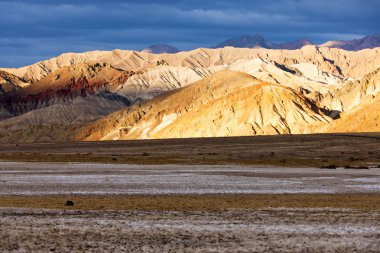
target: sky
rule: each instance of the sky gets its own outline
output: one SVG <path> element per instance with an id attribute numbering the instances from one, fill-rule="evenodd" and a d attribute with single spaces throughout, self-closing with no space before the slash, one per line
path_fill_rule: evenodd
<path id="1" fill-rule="evenodd" d="M 379 34 L 380 14 L 380 0 L 228 0 L 213 1 L 209 0 L 124 0 L 0 0 L 0 67 L 19 67 L 57 56 L 65 52 L 81 52 L 93 50 L 131 49 L 140 50 L 153 44 L 170 44 L 182 50 L 188 50 L 200 47 L 211 47 L 227 39 L 247 35 L 260 34 L 274 42 L 283 42 L 305 37 L 319 44 L 329 40 L 346 40 L 359 38 L 371 34 Z"/>

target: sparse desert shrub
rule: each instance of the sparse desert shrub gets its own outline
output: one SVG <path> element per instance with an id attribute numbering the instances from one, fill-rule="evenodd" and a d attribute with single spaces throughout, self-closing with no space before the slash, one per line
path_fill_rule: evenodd
<path id="1" fill-rule="evenodd" d="M 71 200 L 67 200 L 65 204 L 65 206 L 74 206 L 74 202 Z"/>

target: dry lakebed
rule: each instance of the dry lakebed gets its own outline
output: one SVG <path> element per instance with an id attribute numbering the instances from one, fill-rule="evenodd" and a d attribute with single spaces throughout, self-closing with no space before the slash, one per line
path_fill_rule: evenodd
<path id="1" fill-rule="evenodd" d="M 141 165 L 86 163 L 56 163 L 0 162 L 0 252 L 45 252 L 49 251 L 64 252 L 133 252 L 380 252 L 380 169 L 375 167 L 366 169 L 347 169 L 339 167 L 335 169 L 307 168 L 288 168 L 272 166 L 228 165 Z M 68 199 L 73 203 L 67 205 Z"/>

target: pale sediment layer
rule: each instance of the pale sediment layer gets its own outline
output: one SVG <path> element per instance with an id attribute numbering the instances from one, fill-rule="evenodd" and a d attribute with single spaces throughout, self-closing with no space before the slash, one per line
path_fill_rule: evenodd
<path id="1" fill-rule="evenodd" d="M 144 165 L 68 164 L 36 163 L 6 163 L 2 162 L 0 172 L 1 178 L 0 195 L 55 195 L 95 194 L 99 195 L 116 194 L 137 194 L 142 195 L 161 194 L 270 194 L 321 193 L 380 193 L 380 168 L 374 168 L 366 170 L 350 170 L 342 168 L 331 170 L 311 168 L 248 167 L 244 166 L 178 165 Z"/>

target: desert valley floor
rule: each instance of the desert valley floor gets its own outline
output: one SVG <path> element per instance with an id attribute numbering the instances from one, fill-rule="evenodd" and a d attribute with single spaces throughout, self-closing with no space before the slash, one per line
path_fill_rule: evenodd
<path id="1" fill-rule="evenodd" d="M 380 50 L 379 17 L 380 0 L 367 0 L 201 1 L 174 0 L 84 1 L 0 0 L 1 14 L 0 57 L 0 252 L 231 252 L 380 253 Z"/>
<path id="2" fill-rule="evenodd" d="M 335 134 L 331 135 L 311 135 L 172 140 L 45 144 L 9 144 L 0 146 L 0 250 L 21 252 L 42 251 L 70 252 L 75 251 L 97 252 L 101 251 L 152 252 L 160 251 L 169 252 L 350 252 L 378 252 L 380 244 L 380 183 L 379 134 Z M 65 206 L 68 200 L 73 202 L 74 206 Z M 305 157 L 307 162 L 294 157 Z"/>

